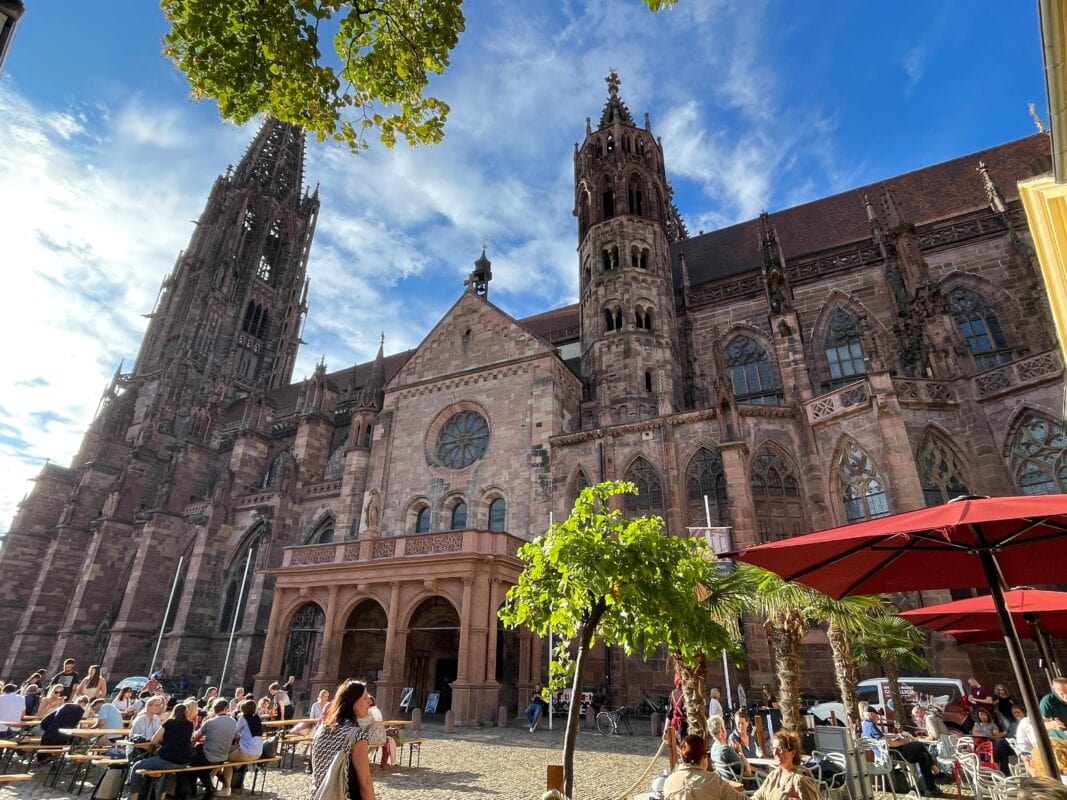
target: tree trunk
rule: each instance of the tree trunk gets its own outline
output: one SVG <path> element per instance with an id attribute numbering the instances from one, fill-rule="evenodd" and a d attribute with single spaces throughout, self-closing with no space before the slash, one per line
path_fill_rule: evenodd
<path id="1" fill-rule="evenodd" d="M 578 629 L 578 647 L 574 663 L 574 672 L 572 684 L 572 694 L 565 733 L 563 761 L 564 781 L 564 793 L 566 798 L 572 798 L 574 777 L 573 768 L 576 739 L 580 726 L 581 702 L 581 691 L 583 684 L 583 674 L 590 647 L 590 643 L 605 609 L 601 601 L 594 605 L 589 618 Z"/>
<path id="2" fill-rule="evenodd" d="M 674 654 L 672 658 L 676 670 L 680 675 L 682 682 L 681 687 L 684 695 L 686 715 L 689 733 L 700 735 L 708 741 L 707 722 L 707 703 L 704 692 L 708 667 L 707 657 L 703 654 L 699 655 L 695 664 L 690 664 L 684 661 L 679 654 Z"/>
<path id="3" fill-rule="evenodd" d="M 895 655 L 887 653 L 884 657 L 884 665 L 888 686 L 894 709 L 894 717 L 898 728 L 907 722 L 902 717 L 904 707 L 900 690 L 899 677 L 899 664 Z M 888 712 L 886 716 L 888 721 Z"/>
<path id="4" fill-rule="evenodd" d="M 785 610 L 776 615 L 775 620 L 767 620 L 766 627 L 771 643 L 775 661 L 775 667 L 779 685 L 779 702 L 782 714 L 782 727 L 796 733 L 799 729 L 800 711 L 800 692 L 802 655 L 801 648 L 804 635 L 807 627 L 806 620 L 802 615 L 792 610 Z"/>
<path id="5" fill-rule="evenodd" d="M 831 621 L 828 625 L 827 634 L 832 653 L 835 677 L 847 717 L 847 724 L 854 735 L 858 734 L 861 723 L 858 707 L 856 663 L 852 653 L 851 637 L 843 627 Z"/>

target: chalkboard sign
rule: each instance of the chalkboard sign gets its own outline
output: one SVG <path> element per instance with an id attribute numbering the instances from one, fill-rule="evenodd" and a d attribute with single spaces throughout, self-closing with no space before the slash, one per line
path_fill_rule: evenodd
<path id="1" fill-rule="evenodd" d="M 424 709 L 424 713 L 431 714 L 436 714 L 441 692 L 435 691 L 434 692 L 430 692 L 427 698 Z"/>
<path id="2" fill-rule="evenodd" d="M 409 710 L 412 704 L 414 691 L 414 687 L 404 687 L 402 690 L 399 706 L 406 711 Z"/>

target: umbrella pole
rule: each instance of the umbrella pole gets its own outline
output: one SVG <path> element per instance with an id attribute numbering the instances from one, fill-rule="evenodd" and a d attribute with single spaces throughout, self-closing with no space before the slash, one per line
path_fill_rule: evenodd
<path id="1" fill-rule="evenodd" d="M 1027 615 L 1023 618 L 1031 625 L 1034 635 L 1034 640 L 1037 645 L 1043 664 L 1043 668 L 1051 690 L 1053 680 L 1059 673 L 1051 648 L 1048 635 L 1042 628 L 1036 615 Z"/>
<path id="2" fill-rule="evenodd" d="M 1041 715 L 1035 688 L 1024 659 L 1021 642 L 1012 617 L 1008 610 L 1004 595 L 1003 576 L 993 554 L 986 544 L 984 536 L 979 527 L 971 525 L 972 530 L 978 541 L 984 545 L 978 552 L 990 589 L 998 619 L 1000 623 L 1009 657 L 1035 737 L 1037 746 L 1044 762 L 1050 778 L 1059 781 L 1060 775 L 1048 732 Z"/>

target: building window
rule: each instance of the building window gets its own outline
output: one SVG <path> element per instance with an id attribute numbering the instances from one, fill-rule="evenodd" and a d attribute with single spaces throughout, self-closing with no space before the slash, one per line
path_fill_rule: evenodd
<path id="1" fill-rule="evenodd" d="M 956 287 L 949 292 L 949 308 L 975 361 L 976 371 L 982 372 L 1013 361 L 1013 352 L 1008 346 L 996 314 L 981 295 L 962 287 Z"/>
<path id="2" fill-rule="evenodd" d="M 249 589 L 258 556 L 258 549 L 263 531 L 263 527 L 257 527 L 247 537 L 234 556 L 224 579 L 226 587 L 223 594 L 224 600 L 218 623 L 218 631 L 227 633 L 235 623 L 240 630 L 240 622 L 243 617 Z M 247 580 L 245 580 L 246 562 L 248 565 Z"/>
<path id="3" fill-rule="evenodd" d="M 754 338 L 739 334 L 731 340 L 725 351 L 726 366 L 733 386 L 734 393 L 739 403 L 756 404 L 778 404 L 782 398 L 775 385 L 769 359 L 765 350 Z"/>
<path id="4" fill-rule="evenodd" d="M 1067 435 L 1063 426 L 1039 416 L 1030 416 L 1022 424 L 1015 435 L 1012 445 L 1013 468 L 1016 482 L 1021 492 L 1032 495 L 1067 493 Z"/>
<path id="5" fill-rule="evenodd" d="M 807 530 L 803 503 L 795 469 L 775 448 L 766 447 L 752 461 L 750 483 L 758 533 L 761 543 L 780 540 L 801 534 Z"/>
<path id="6" fill-rule="evenodd" d="M 467 504 L 461 500 L 452 508 L 450 526 L 451 530 L 460 530 L 466 528 L 467 524 Z"/>
<path id="7" fill-rule="evenodd" d="M 952 448 L 939 436 L 928 432 L 920 443 L 917 454 L 917 461 L 920 480 L 926 506 L 933 506 L 942 504 L 962 495 L 972 494 L 966 482 L 962 465 Z"/>
<path id="8" fill-rule="evenodd" d="M 690 526 L 706 526 L 707 518 L 704 497 L 708 498 L 707 508 L 710 512 L 712 526 L 730 526 L 725 472 L 720 454 L 706 447 L 702 447 L 692 461 L 686 478 L 687 492 L 687 512 Z"/>
<path id="9" fill-rule="evenodd" d="M 334 449 L 329 458 L 325 467 L 323 479 L 327 481 L 339 480 L 343 477 L 345 464 L 345 446 L 343 443 Z"/>
<path id="10" fill-rule="evenodd" d="M 664 515 L 664 511 L 662 485 L 658 474 L 645 458 L 638 458 L 630 468 L 624 480 L 634 483 L 638 489 L 638 495 L 625 494 L 625 507 L 627 512 L 632 515 Z"/>
<path id="11" fill-rule="evenodd" d="M 499 532 L 505 531 L 506 527 L 506 504 L 504 498 L 496 498 L 489 504 L 488 521 L 488 526 L 490 531 Z"/>
<path id="12" fill-rule="evenodd" d="M 266 489 L 276 489 L 283 473 L 292 457 L 291 450 L 287 449 L 276 456 L 272 461 L 265 472 L 261 481 L 261 488 Z"/>
<path id="13" fill-rule="evenodd" d="M 862 347 L 860 330 L 854 318 L 844 310 L 838 310 L 832 318 L 825 342 L 825 352 L 831 380 L 831 388 L 836 388 L 853 382 L 858 378 L 866 374 L 866 368 Z"/>
<path id="14" fill-rule="evenodd" d="M 589 480 L 583 470 L 580 467 L 576 474 L 573 482 L 572 495 L 573 500 L 576 500 L 583 490 L 590 486 Z"/>
<path id="15" fill-rule="evenodd" d="M 314 674 L 320 650 L 325 623 L 325 616 L 321 608 L 313 603 L 308 603 L 297 611 L 290 625 L 284 653 L 282 672 L 287 675 L 293 675 L 301 682 Z"/>
<path id="16" fill-rule="evenodd" d="M 482 415 L 474 411 L 464 411 L 455 415 L 446 422 L 439 433 L 435 452 L 438 463 L 451 469 L 461 469 L 470 465 L 483 456 L 487 448 L 489 435 L 488 423 Z"/>
<path id="17" fill-rule="evenodd" d="M 431 513 L 429 507 L 423 506 L 417 510 L 415 517 L 414 533 L 418 534 L 430 532 L 430 519 Z"/>
<path id="18" fill-rule="evenodd" d="M 849 523 L 886 516 L 890 511 L 885 489 L 885 484 L 868 455 L 858 445 L 850 441 L 841 456 L 838 465 L 838 478 L 841 489 L 846 519 Z"/>
<path id="19" fill-rule="evenodd" d="M 308 537 L 305 544 L 312 545 L 333 543 L 334 539 L 335 523 L 333 517 L 327 517 L 318 524 Z"/>

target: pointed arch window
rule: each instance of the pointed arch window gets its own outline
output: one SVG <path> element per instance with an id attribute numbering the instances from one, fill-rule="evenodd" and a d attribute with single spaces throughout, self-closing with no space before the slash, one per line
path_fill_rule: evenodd
<path id="1" fill-rule="evenodd" d="M 324 472 L 323 481 L 329 481 L 339 480 L 343 477 L 345 464 L 345 445 L 342 443 L 333 450 L 327 462 Z"/>
<path id="2" fill-rule="evenodd" d="M 851 383 L 867 373 L 862 347 L 861 332 L 855 319 L 846 311 L 838 310 L 831 320 L 824 345 L 832 390 Z"/>
<path id="3" fill-rule="evenodd" d="M 498 497 L 490 503 L 488 511 L 488 526 L 490 531 L 499 532 L 506 530 L 506 503 L 504 498 Z"/>
<path id="4" fill-rule="evenodd" d="M 625 508 L 628 513 L 634 515 L 655 515 L 664 516 L 664 510 L 662 484 L 659 475 L 649 462 L 642 458 L 638 458 L 629 469 L 625 479 L 638 487 L 638 495 L 625 495 Z"/>
<path id="5" fill-rule="evenodd" d="M 261 488 L 268 489 L 272 489 L 277 488 L 281 475 L 289 461 L 292 457 L 291 450 L 287 449 L 278 454 L 271 462 L 263 476 L 261 483 Z"/>
<path id="6" fill-rule="evenodd" d="M 996 314 L 983 296 L 964 287 L 955 287 L 949 293 L 948 300 L 951 313 L 975 361 L 976 371 L 982 372 L 1013 361 L 1013 353 L 1006 340 Z"/>
<path id="7" fill-rule="evenodd" d="M 571 493 L 573 500 L 576 500 L 583 490 L 591 485 L 586 475 L 580 467 L 574 478 Z"/>
<path id="8" fill-rule="evenodd" d="M 716 451 L 703 447 L 692 461 L 686 478 L 687 492 L 687 512 L 690 526 L 703 526 L 707 524 L 707 518 L 704 499 L 707 496 L 712 526 L 730 526 L 726 478 L 721 456 Z"/>
<path id="9" fill-rule="evenodd" d="M 1022 493 L 1032 495 L 1067 493 L 1067 433 L 1062 425 L 1036 415 L 1029 415 L 1014 436 L 1012 444 L 1012 464 L 1016 482 Z"/>
<path id="10" fill-rule="evenodd" d="M 775 448 L 765 447 L 752 461 L 750 482 L 758 534 L 762 543 L 780 540 L 801 534 L 807 530 L 803 501 L 794 466 Z"/>
<path id="11" fill-rule="evenodd" d="M 854 442 L 850 441 L 845 448 L 840 457 L 837 468 L 839 485 L 841 489 L 846 520 L 850 523 L 889 515 L 890 510 L 884 482 L 870 457 Z"/>
<path id="12" fill-rule="evenodd" d="M 467 522 L 467 505 L 465 501 L 460 501 L 452 508 L 450 526 L 451 530 L 460 530 L 466 528 Z"/>
<path id="13" fill-rule="evenodd" d="M 334 542 L 335 528 L 335 522 L 333 517 L 327 517 L 320 522 L 312 531 L 309 535 L 305 543 L 309 545 L 324 544 L 329 544 Z"/>
<path id="14" fill-rule="evenodd" d="M 781 400 L 781 393 L 775 386 L 771 365 L 766 351 L 754 338 L 744 335 L 737 335 L 729 343 L 725 351 L 726 366 L 733 386 L 734 393 L 739 403 L 756 404 L 778 404 Z"/>
<path id="15" fill-rule="evenodd" d="M 644 194 L 642 186 L 636 176 L 631 178 L 628 187 L 628 196 L 629 210 L 632 215 L 644 216 Z"/>
<path id="16" fill-rule="evenodd" d="M 224 578 L 225 588 L 223 594 L 224 600 L 217 627 L 220 632 L 229 631 L 234 624 L 235 614 L 237 615 L 237 630 L 241 628 L 241 620 L 244 615 L 252 574 L 255 568 L 263 532 L 263 527 L 258 527 L 245 538 L 232 560 Z M 248 580 L 244 580 L 248 563 Z"/>
<path id="17" fill-rule="evenodd" d="M 966 481 L 962 464 L 955 452 L 940 436 L 928 431 L 921 441 L 917 453 L 917 465 L 925 503 L 928 507 L 942 504 L 962 495 L 972 494 Z"/>

